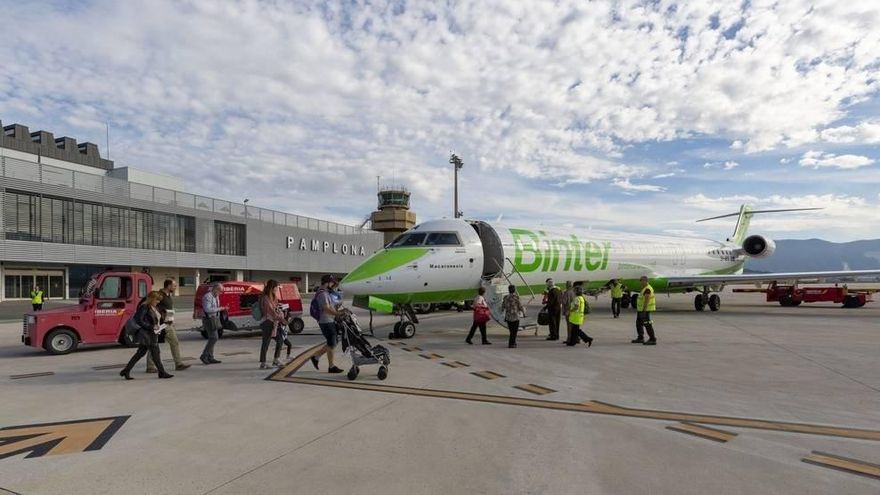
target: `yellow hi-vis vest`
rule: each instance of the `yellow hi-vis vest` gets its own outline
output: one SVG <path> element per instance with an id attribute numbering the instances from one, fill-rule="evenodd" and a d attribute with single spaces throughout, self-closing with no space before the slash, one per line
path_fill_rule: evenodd
<path id="1" fill-rule="evenodd" d="M 32 304 L 42 304 L 43 302 L 43 291 L 41 290 L 39 291 L 31 291 Z"/>
<path id="2" fill-rule="evenodd" d="M 623 292 L 623 288 L 622 284 L 618 283 L 613 283 L 611 286 L 611 297 L 614 298 L 622 298 Z"/>
<path id="3" fill-rule="evenodd" d="M 647 311 L 648 312 L 652 312 L 656 311 L 656 300 L 654 290 L 652 286 L 648 284 L 641 290 L 640 297 L 637 298 L 637 310 L 641 312 Z M 645 306 L 646 294 L 650 294 L 650 301 L 647 306 Z"/>
<path id="4" fill-rule="evenodd" d="M 585 308 L 586 302 L 583 296 L 576 296 L 572 302 L 571 307 L 568 318 L 569 322 L 575 325 L 582 325 L 584 320 Z"/>

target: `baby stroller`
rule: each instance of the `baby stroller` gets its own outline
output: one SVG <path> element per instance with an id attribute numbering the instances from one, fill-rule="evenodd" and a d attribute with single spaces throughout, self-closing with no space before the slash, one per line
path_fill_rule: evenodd
<path id="1" fill-rule="evenodd" d="M 360 330 L 355 316 L 349 309 L 341 308 L 336 318 L 337 330 L 341 335 L 342 350 L 349 353 L 353 364 L 347 374 L 348 380 L 355 380 L 359 373 L 359 366 L 380 364 L 377 375 L 380 380 L 385 380 L 388 375 L 388 367 L 390 363 L 390 355 L 388 349 L 381 345 L 372 346 Z"/>

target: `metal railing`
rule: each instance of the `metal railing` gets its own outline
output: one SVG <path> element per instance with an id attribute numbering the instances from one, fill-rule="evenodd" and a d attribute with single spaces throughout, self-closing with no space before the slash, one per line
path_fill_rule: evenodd
<path id="1" fill-rule="evenodd" d="M 67 187 L 114 196 L 152 202 L 160 204 L 211 212 L 240 219 L 248 219 L 330 233 L 346 235 L 358 234 L 370 231 L 357 227 L 233 202 L 124 180 L 97 174 L 87 173 L 9 157 L 0 157 L 0 177 L 16 179 L 50 185 Z"/>

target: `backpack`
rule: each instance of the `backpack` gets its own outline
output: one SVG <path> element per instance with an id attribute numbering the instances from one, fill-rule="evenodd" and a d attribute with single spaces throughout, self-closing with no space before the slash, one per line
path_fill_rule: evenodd
<path id="1" fill-rule="evenodd" d="M 252 318 L 256 321 L 260 321 L 263 317 L 262 313 L 261 302 L 263 296 L 261 296 L 254 303 L 251 307 L 251 314 Z"/>
<path id="2" fill-rule="evenodd" d="M 311 317 L 318 321 L 320 320 L 322 309 L 318 301 L 320 294 L 325 291 L 322 289 L 317 291 L 310 304 L 309 312 Z"/>

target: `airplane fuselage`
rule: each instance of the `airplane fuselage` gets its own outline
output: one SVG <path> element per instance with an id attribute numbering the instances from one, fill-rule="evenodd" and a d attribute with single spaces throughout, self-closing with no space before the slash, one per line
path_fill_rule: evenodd
<path id="1" fill-rule="evenodd" d="M 656 290 L 664 290 L 666 277 L 696 275 L 742 273 L 744 257 L 733 243 L 702 239 L 607 232 L 573 228 L 519 227 L 487 222 L 471 222 L 463 220 L 434 220 L 418 225 L 372 256 L 343 280 L 343 289 L 351 295 L 372 295 L 399 304 L 453 301 L 472 298 L 484 278 L 504 276 L 523 290 L 540 292 L 549 277 L 559 286 L 568 281 L 585 283 L 588 288 L 604 286 L 612 279 L 622 279 L 630 289 L 637 289 L 639 276 L 648 275 Z"/>

